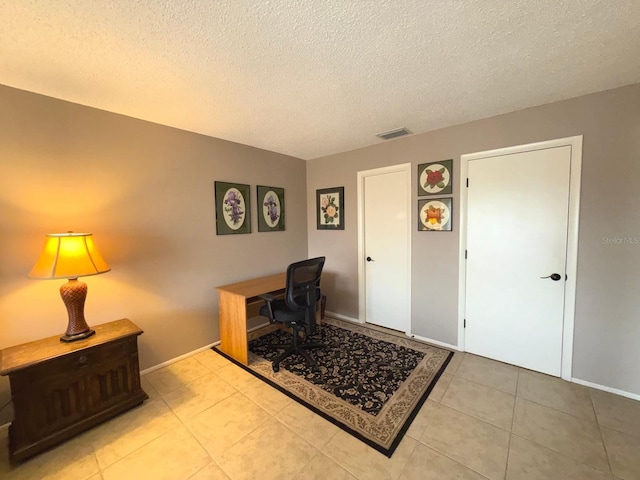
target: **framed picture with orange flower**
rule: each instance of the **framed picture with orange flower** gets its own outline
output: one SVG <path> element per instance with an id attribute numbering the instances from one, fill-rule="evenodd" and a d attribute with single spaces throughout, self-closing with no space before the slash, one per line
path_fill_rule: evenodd
<path id="1" fill-rule="evenodd" d="M 418 196 L 442 194 L 452 194 L 453 169 L 453 159 L 437 162 L 427 163 L 418 165 Z"/>
<path id="2" fill-rule="evenodd" d="M 317 229 L 336 230 L 344 230 L 344 187 L 332 187 L 334 188 L 317 189 L 316 193 Z"/>
<path id="3" fill-rule="evenodd" d="M 452 231 L 452 198 L 434 198 L 432 199 L 426 199 L 418 200 L 418 231 Z"/>

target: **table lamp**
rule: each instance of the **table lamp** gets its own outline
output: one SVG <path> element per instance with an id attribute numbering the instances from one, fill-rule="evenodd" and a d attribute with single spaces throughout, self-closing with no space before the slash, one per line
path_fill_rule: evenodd
<path id="1" fill-rule="evenodd" d="M 110 268 L 96 248 L 91 233 L 78 233 L 68 232 L 56 234 L 47 234 L 45 245 L 39 258 L 29 274 L 28 278 L 43 279 L 68 279 L 67 283 L 63 284 L 60 289 L 61 296 L 68 312 L 68 326 L 65 335 L 61 336 L 61 342 L 72 342 L 86 338 L 94 334 L 95 330 L 90 329 L 84 317 L 84 307 L 87 291 L 86 283 L 79 281 L 78 277 L 101 274 L 110 271 Z"/>

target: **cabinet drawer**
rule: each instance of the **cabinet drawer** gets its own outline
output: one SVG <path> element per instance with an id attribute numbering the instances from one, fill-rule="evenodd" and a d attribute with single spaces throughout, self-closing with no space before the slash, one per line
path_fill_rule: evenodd
<path id="1" fill-rule="evenodd" d="M 12 389 L 30 388 L 33 383 L 48 382 L 58 375 L 68 376 L 80 371 L 91 369 L 102 364 L 137 352 L 136 337 L 129 337 L 113 342 L 100 345 L 70 353 L 61 357 L 49 360 L 38 365 L 32 366 L 11 375 Z"/>

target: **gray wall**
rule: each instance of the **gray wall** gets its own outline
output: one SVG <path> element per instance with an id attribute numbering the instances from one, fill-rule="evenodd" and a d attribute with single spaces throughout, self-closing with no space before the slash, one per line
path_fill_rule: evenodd
<path id="1" fill-rule="evenodd" d="M 216 341 L 218 334 L 216 286 L 283 270 L 288 263 L 307 257 L 306 192 L 306 161 L 175 129 L 6 87 L 0 86 L 0 317 L 0 348 L 65 332 L 68 317 L 58 291 L 64 280 L 40 281 L 25 278 L 41 251 L 46 233 L 72 230 L 93 232 L 96 244 L 113 270 L 109 273 L 84 279 L 89 287 L 85 312 L 90 326 L 128 316 L 146 332 L 139 338 L 141 368 L 147 368 Z M 214 180 L 251 184 L 253 234 L 215 236 Z M 284 187 L 286 198 L 286 232 L 257 233 L 256 184 Z M 9 397 L 6 377 L 0 377 L 0 408 Z M 0 414 L 0 426 L 11 419 L 7 407 Z"/>
<path id="2" fill-rule="evenodd" d="M 640 281 L 640 196 L 637 191 L 640 180 L 640 84 L 620 88 L 387 142 L 366 148 L 308 161 L 307 176 L 307 205 L 309 232 L 309 255 L 328 254 L 327 276 L 335 280 L 322 284 L 328 295 L 327 310 L 351 317 L 358 318 L 356 176 L 358 171 L 407 162 L 412 162 L 414 211 L 417 207 L 417 164 L 454 158 L 454 218 L 453 233 L 418 232 L 416 226 L 412 235 L 412 326 L 414 334 L 455 345 L 457 341 L 459 217 L 459 169 L 461 154 L 577 135 L 584 135 L 573 377 L 640 395 L 640 297 L 636 294 Z M 315 226 L 315 189 L 335 186 L 345 186 L 346 227 L 344 231 L 318 231 Z M 540 172 L 540 182 L 553 172 Z"/>

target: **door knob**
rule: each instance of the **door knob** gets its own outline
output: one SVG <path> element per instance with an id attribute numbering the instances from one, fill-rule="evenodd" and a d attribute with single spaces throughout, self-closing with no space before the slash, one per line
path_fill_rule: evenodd
<path id="1" fill-rule="evenodd" d="M 557 273 L 554 273 L 550 275 L 545 277 L 541 277 L 539 278 L 543 279 L 549 278 L 554 281 L 559 281 L 562 277 L 561 275 Z"/>
<path id="2" fill-rule="evenodd" d="M 366 261 L 369 262 L 375 261 L 369 256 L 367 258 L 366 256 Z"/>

